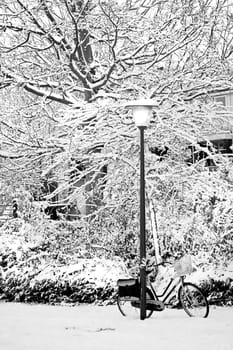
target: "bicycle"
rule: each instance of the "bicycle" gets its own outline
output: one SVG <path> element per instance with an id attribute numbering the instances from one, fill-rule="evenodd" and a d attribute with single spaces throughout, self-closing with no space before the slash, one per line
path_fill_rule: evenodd
<path id="1" fill-rule="evenodd" d="M 146 296 L 146 317 L 148 318 L 152 315 L 154 311 L 163 311 L 165 307 L 170 305 L 168 300 L 171 300 L 172 293 L 177 289 L 177 296 L 179 303 L 189 317 L 201 317 L 205 318 L 208 317 L 209 311 L 209 303 L 200 288 L 193 283 L 189 282 L 185 282 L 186 275 L 191 274 L 193 271 L 191 257 L 186 255 L 179 260 L 175 261 L 174 265 L 175 274 L 168 283 L 161 294 L 157 294 L 156 290 L 151 281 L 147 277 Z M 131 278 L 129 279 L 119 279 L 117 282 L 118 288 L 117 305 L 120 311 L 123 316 L 129 316 L 136 311 L 138 315 L 140 307 L 140 283 L 138 278 Z M 155 265 L 158 267 L 161 265 L 170 264 L 170 262 L 165 261 Z"/>

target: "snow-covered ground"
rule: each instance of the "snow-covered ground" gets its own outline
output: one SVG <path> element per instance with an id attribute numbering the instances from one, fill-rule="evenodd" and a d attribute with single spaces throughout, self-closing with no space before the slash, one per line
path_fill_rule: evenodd
<path id="1" fill-rule="evenodd" d="M 104 307 L 83 305 L 74 307 L 18 304 L 12 303 L 0 303 L 0 350 L 7 350 L 127 350 L 151 349 L 160 350 L 176 349 L 183 350 L 233 350 L 233 308 L 211 308 L 209 317 L 205 319 L 190 318 L 181 310 L 166 310 L 160 313 L 156 313 L 149 319 L 142 321 L 137 318 L 133 319 L 124 318 L 118 311 L 116 306 L 108 306 Z"/>

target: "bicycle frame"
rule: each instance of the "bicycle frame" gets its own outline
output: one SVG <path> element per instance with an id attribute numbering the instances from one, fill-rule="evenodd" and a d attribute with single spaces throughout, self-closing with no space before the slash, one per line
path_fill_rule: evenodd
<path id="1" fill-rule="evenodd" d="M 168 299 L 179 285 L 183 285 L 183 284 L 185 277 L 186 276 L 181 276 L 178 278 L 177 276 L 177 280 L 174 285 L 173 282 L 174 282 L 176 278 L 171 278 L 167 285 L 164 289 L 162 293 L 163 294 L 157 294 L 157 293 L 152 283 L 149 281 L 148 285 L 152 292 L 155 298 L 156 299 L 160 301 L 166 305 L 170 304 L 165 302 L 168 300 Z M 171 285 L 173 287 L 170 290 Z M 173 286 L 172 285 L 173 284 Z"/>

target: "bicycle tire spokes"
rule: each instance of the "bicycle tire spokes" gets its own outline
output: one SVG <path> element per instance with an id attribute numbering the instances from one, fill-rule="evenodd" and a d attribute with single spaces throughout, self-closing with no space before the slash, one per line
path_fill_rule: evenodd
<path id="1" fill-rule="evenodd" d="M 184 310 L 190 317 L 207 317 L 209 312 L 209 308 L 207 300 L 201 291 L 198 287 L 190 283 L 186 283 L 180 288 L 179 293 L 179 299 Z"/>

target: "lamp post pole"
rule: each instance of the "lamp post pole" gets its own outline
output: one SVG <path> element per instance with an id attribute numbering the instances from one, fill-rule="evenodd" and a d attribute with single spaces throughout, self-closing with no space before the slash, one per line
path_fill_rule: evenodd
<path id="1" fill-rule="evenodd" d="M 148 99 L 140 99 L 142 100 L 130 101 L 124 106 L 128 108 L 132 108 L 135 124 L 138 128 L 140 133 L 140 288 L 140 319 L 143 320 L 146 318 L 146 249 L 145 218 L 145 178 L 144 155 L 144 131 L 149 124 L 150 119 L 152 115 L 152 108 L 156 105 L 155 101 Z"/>
<path id="2" fill-rule="evenodd" d="M 145 264 L 146 260 L 146 247 L 145 224 L 145 178 L 144 155 L 144 133 L 145 127 L 140 125 L 139 129 L 140 133 L 140 286 L 141 288 L 140 293 L 141 299 L 140 297 L 141 302 L 140 307 L 140 319 L 143 320 L 146 318 L 146 268 Z"/>

